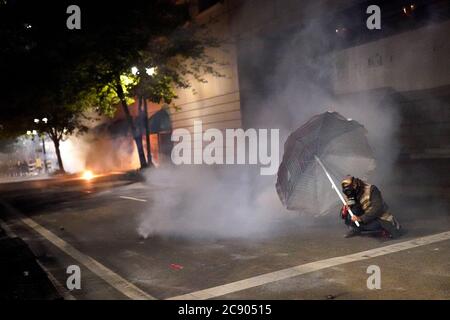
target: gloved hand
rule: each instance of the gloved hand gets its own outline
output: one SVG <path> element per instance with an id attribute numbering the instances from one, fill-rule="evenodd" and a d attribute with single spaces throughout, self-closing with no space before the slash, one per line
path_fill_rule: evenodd
<path id="1" fill-rule="evenodd" d="M 343 207 L 341 209 L 341 218 L 345 220 L 346 219 L 348 214 L 349 214 L 349 210 L 347 209 L 349 209 L 347 205 L 343 205 Z"/>

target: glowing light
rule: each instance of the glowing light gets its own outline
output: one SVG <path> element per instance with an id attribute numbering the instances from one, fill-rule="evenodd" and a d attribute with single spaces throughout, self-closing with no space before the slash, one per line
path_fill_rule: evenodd
<path id="1" fill-rule="evenodd" d="M 43 118 L 42 120 L 45 124 L 46 122 L 47 124 L 48 120 L 47 118 Z"/>
<path id="2" fill-rule="evenodd" d="M 39 119 L 34 119 L 34 121 L 36 124 L 39 123 Z"/>
<path id="3" fill-rule="evenodd" d="M 407 16 L 412 16 L 413 12 L 414 10 L 415 12 L 416 6 L 415 4 L 411 4 L 407 6 L 404 6 L 402 9 L 403 13 Z"/>
<path id="4" fill-rule="evenodd" d="M 131 71 L 133 75 L 137 75 L 139 71 L 137 67 L 133 66 L 131 69 Z"/>
<path id="5" fill-rule="evenodd" d="M 153 76 L 156 72 L 156 67 L 149 67 L 151 68 L 146 68 L 146 72 L 149 76 Z"/>
<path id="6" fill-rule="evenodd" d="M 94 175 L 92 171 L 88 170 L 87 170 L 83 172 L 82 177 L 84 180 L 88 180 L 88 181 L 94 178 Z"/>

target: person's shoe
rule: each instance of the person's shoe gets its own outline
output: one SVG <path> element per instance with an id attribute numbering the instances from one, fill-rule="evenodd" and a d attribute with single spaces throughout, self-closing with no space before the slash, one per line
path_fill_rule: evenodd
<path id="1" fill-rule="evenodd" d="M 345 234 L 344 238 L 350 238 L 358 235 L 362 232 L 356 229 L 353 228 L 351 229 Z"/>
<path id="2" fill-rule="evenodd" d="M 392 239 L 393 237 L 393 235 L 386 230 L 383 229 L 381 232 L 381 238 L 388 239 Z"/>

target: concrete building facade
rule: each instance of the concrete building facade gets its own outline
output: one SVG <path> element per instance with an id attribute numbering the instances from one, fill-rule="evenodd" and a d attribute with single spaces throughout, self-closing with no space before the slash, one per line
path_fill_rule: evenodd
<path id="1" fill-rule="evenodd" d="M 368 1 L 342 0 L 301 1 L 243 0 L 203 1 L 192 1 L 192 13 L 200 23 L 209 22 L 210 32 L 230 40 L 226 54 L 220 51 L 212 53 L 229 64 L 220 70 L 225 74 L 225 78 L 210 78 L 206 84 L 194 84 L 195 94 L 188 90 L 180 91 L 175 104 L 180 110 L 171 113 L 174 128 L 192 128 L 194 120 L 203 120 L 204 130 L 211 127 L 220 129 L 242 127 L 275 126 L 284 121 L 260 116 L 266 113 L 274 118 L 297 111 L 301 114 L 302 104 L 290 101 L 291 106 L 286 107 L 279 98 L 273 100 L 273 92 L 278 90 L 282 96 L 285 88 L 291 86 L 295 92 L 296 79 L 283 80 L 279 75 L 280 70 L 304 75 L 298 85 L 304 85 L 305 81 L 318 84 L 327 97 L 322 103 L 363 94 L 371 98 L 377 104 L 385 104 L 394 109 L 400 119 L 395 137 L 398 141 L 398 159 L 413 162 L 420 159 L 421 165 L 445 168 L 445 162 L 450 156 L 450 48 L 448 37 L 450 30 L 450 5 L 448 1 L 439 0 L 425 1 L 377 1 L 381 8 L 381 30 L 369 31 L 365 25 L 368 15 L 365 10 L 372 3 Z"/>

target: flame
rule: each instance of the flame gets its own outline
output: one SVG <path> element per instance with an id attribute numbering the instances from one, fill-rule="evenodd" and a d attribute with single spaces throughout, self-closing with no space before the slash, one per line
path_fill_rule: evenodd
<path id="1" fill-rule="evenodd" d="M 94 178 L 94 176 L 93 172 L 89 170 L 85 170 L 82 175 L 82 177 L 83 179 L 88 181 Z"/>

